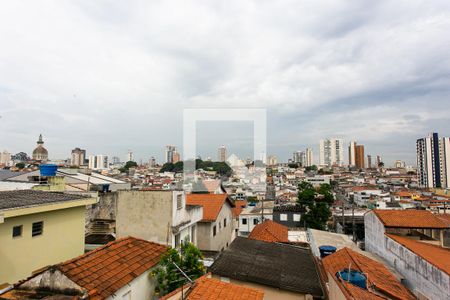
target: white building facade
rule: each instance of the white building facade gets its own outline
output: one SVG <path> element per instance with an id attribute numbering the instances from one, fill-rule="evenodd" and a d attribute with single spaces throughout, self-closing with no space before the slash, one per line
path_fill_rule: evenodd
<path id="1" fill-rule="evenodd" d="M 329 138 L 327 139 L 320 140 L 319 149 L 319 164 L 322 166 L 342 166 L 344 161 L 343 140 L 334 138 Z"/>

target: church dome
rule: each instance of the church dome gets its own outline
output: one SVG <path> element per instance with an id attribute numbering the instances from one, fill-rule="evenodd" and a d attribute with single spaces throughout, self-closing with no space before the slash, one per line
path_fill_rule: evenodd
<path id="1" fill-rule="evenodd" d="M 32 157 L 34 160 L 43 161 L 47 160 L 48 158 L 48 152 L 43 146 L 44 143 L 42 139 L 42 134 L 41 134 L 37 143 L 37 147 L 33 150 Z"/>
<path id="2" fill-rule="evenodd" d="M 36 148 L 35 148 L 32 155 L 34 156 L 37 155 L 44 155 L 48 156 L 48 151 L 41 145 L 40 145 Z"/>

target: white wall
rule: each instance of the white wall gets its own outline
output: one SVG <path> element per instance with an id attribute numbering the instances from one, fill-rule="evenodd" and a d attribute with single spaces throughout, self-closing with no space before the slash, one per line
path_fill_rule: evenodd
<path id="1" fill-rule="evenodd" d="M 449 275 L 434 266 L 405 247 L 386 236 L 384 226 L 375 214 L 371 211 L 366 214 L 364 219 L 365 227 L 365 243 L 366 251 L 374 253 L 385 259 L 388 263 L 406 279 L 406 286 L 417 295 L 422 295 L 429 299 L 450 299 L 450 279 Z"/>
<path id="2" fill-rule="evenodd" d="M 108 297 L 107 300 L 149 300 L 154 298 L 155 281 L 149 277 L 149 275 L 152 269 L 150 269 L 139 276 L 133 280 L 128 284 L 116 291 L 115 294 Z M 126 297 L 126 294 L 131 291 L 130 298 Z"/>

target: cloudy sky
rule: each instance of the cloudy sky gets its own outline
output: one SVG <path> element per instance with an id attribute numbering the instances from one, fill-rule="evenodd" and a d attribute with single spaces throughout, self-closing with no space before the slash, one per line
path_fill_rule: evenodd
<path id="1" fill-rule="evenodd" d="M 399 1 L 263 1 L 58 1 L 3 1 L 0 5 L 0 150 L 32 152 L 39 133 L 43 134 L 51 158 L 66 158 L 74 147 L 83 147 L 90 153 L 116 155 L 124 159 L 128 149 L 133 149 L 136 158 L 163 157 L 164 146 L 168 144 L 182 145 L 182 113 L 184 108 L 266 108 L 268 116 L 268 154 L 274 154 L 286 161 L 293 151 L 312 146 L 317 151 L 319 139 L 327 137 L 342 137 L 347 145 L 351 138 L 366 146 L 366 154 L 381 155 L 388 164 L 400 158 L 411 164 L 415 162 L 415 140 L 431 131 L 450 136 L 450 1 Z M 246 156 L 251 150 L 252 125 L 247 123 L 227 125 L 211 123 L 199 125 L 198 143 L 202 156 L 216 156 L 219 144 L 226 144 L 231 151 Z"/>

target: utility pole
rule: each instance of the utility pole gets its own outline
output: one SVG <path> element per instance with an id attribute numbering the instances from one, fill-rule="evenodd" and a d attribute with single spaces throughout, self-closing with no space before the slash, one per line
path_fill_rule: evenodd
<path id="1" fill-rule="evenodd" d="M 342 222 L 343 232 L 345 235 L 345 197 L 343 197 L 342 200 Z"/>

